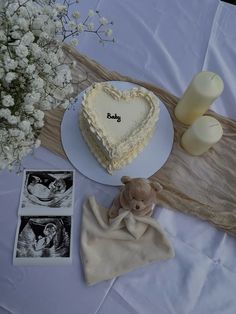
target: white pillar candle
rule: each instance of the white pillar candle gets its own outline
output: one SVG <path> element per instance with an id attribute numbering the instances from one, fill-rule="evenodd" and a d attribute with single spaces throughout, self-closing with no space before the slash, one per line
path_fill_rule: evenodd
<path id="1" fill-rule="evenodd" d="M 216 74 L 212 72 L 204 71 L 197 74 L 193 79 L 187 89 L 178 103 L 175 109 L 175 115 L 177 119 L 181 122 L 185 124 L 190 125 L 199 117 L 203 115 L 209 108 L 213 101 L 218 98 L 223 91 L 224 87 L 224 84 L 221 78 Z"/>
<path id="2" fill-rule="evenodd" d="M 207 151 L 211 147 L 221 139 L 223 132 L 221 124 L 215 118 L 208 116 L 204 116 L 197 119 L 187 130 L 183 135 L 181 140 L 181 144 L 184 149 L 189 153 L 196 156 L 200 155 Z"/>

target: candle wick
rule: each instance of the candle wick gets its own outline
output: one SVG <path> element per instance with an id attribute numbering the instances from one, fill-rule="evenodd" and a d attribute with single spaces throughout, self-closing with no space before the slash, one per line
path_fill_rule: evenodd
<path id="1" fill-rule="evenodd" d="M 209 127 L 218 126 L 218 124 L 211 124 L 213 125 L 209 125 Z"/>

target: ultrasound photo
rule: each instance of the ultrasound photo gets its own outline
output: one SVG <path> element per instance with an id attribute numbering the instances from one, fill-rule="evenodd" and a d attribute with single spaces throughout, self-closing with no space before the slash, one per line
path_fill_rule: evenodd
<path id="1" fill-rule="evenodd" d="M 28 260 L 25 264 L 33 262 L 39 265 L 41 260 L 55 264 L 56 264 L 58 259 L 70 259 L 71 255 L 71 216 L 21 216 L 19 219 L 19 223 L 17 231 L 14 256 L 14 263 L 17 264 L 17 260 Z"/>
<path id="2" fill-rule="evenodd" d="M 24 174 L 22 190 L 20 204 L 20 210 L 22 214 L 34 214 L 32 210 L 37 209 L 50 208 L 60 209 L 63 211 L 57 211 L 56 214 L 69 214 L 69 209 L 72 212 L 73 205 L 74 173 L 73 171 L 67 171 L 31 170 L 26 170 Z M 41 211 L 41 214 L 46 214 L 46 211 Z"/>

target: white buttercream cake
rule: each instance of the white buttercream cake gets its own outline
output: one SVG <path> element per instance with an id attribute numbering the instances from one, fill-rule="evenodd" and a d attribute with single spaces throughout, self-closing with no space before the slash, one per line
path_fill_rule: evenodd
<path id="1" fill-rule="evenodd" d="M 84 94 L 81 109 L 79 115 L 79 123 L 82 134 L 91 151 L 102 166 L 110 173 L 123 167 L 130 162 L 142 151 L 144 147 L 149 141 L 154 132 L 159 115 L 160 108 L 159 105 L 159 99 L 151 92 L 144 88 L 139 87 L 124 91 L 119 90 L 108 83 L 94 83 Z"/>

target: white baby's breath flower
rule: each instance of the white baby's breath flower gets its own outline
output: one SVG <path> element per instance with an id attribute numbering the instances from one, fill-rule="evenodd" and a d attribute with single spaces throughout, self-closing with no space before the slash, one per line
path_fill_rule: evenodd
<path id="1" fill-rule="evenodd" d="M 4 56 L 4 66 L 6 70 L 6 71 L 13 70 L 17 67 L 18 63 L 18 62 L 14 60 L 7 56 Z"/>
<path id="2" fill-rule="evenodd" d="M 16 11 L 19 7 L 19 3 L 13 3 L 11 5 L 10 3 L 7 7 L 6 14 L 8 17 L 11 17 Z"/>
<path id="3" fill-rule="evenodd" d="M 31 125 L 33 125 L 35 123 L 35 119 L 33 117 L 29 117 L 29 119 L 28 119 Z"/>
<path id="4" fill-rule="evenodd" d="M 26 71 L 27 74 L 31 75 L 35 72 L 36 68 L 34 64 L 31 64 L 27 66 Z"/>
<path id="5" fill-rule="evenodd" d="M 4 121 L 0 126 L 0 168 L 12 168 L 15 161 L 20 159 L 33 149 L 31 148 L 40 146 L 40 141 L 37 137 L 37 129 L 41 129 L 44 124 L 44 110 L 55 108 L 62 104 L 65 109 L 69 103 L 67 99 L 73 92 L 71 69 L 77 66 L 76 61 L 65 64 L 65 57 L 60 40 L 70 37 L 74 46 L 78 45 L 77 34 L 86 31 L 94 31 L 94 24 L 90 23 L 77 25 L 77 21 L 80 17 L 80 13 L 69 9 L 70 5 L 74 5 L 79 0 L 66 1 L 66 5 L 56 4 L 54 0 L 37 1 L 31 0 L 0 0 L 0 89 L 1 93 L 0 102 L 0 118 Z M 100 17 L 100 22 L 103 26 L 108 24 L 108 20 Z M 88 13 L 88 19 L 96 13 L 91 9 Z M 107 31 L 103 31 L 103 35 L 112 35 Z M 64 17 L 70 22 L 65 24 Z"/>
<path id="6" fill-rule="evenodd" d="M 50 21 L 49 19 L 47 22 L 45 22 L 42 28 L 43 32 L 48 34 L 49 37 L 55 36 L 56 28 L 56 27 L 55 23 Z"/>
<path id="7" fill-rule="evenodd" d="M 46 101 L 42 101 L 40 104 L 40 108 L 43 110 L 47 110 L 51 109 L 51 103 L 49 101 L 45 100 Z"/>
<path id="8" fill-rule="evenodd" d="M 12 115 L 7 118 L 7 119 L 9 123 L 13 125 L 18 123 L 18 121 L 19 119 L 15 116 Z"/>
<path id="9" fill-rule="evenodd" d="M 0 170 L 4 170 L 7 166 L 7 163 L 4 161 L 0 159 Z M 1 154 L 1 149 L 0 152 Z"/>
<path id="10" fill-rule="evenodd" d="M 22 37 L 21 41 L 24 45 L 28 46 L 32 44 L 33 43 L 35 38 L 32 32 L 28 32 Z"/>
<path id="11" fill-rule="evenodd" d="M 22 131 L 18 130 L 20 129 L 14 128 L 12 128 L 8 130 L 9 134 L 14 137 L 18 137 Z"/>
<path id="12" fill-rule="evenodd" d="M 32 146 L 33 144 L 32 138 L 31 140 L 26 141 L 27 145 L 26 147 L 25 145 L 19 153 L 19 159 L 21 159 L 25 156 L 32 152 L 33 148 Z"/>
<path id="13" fill-rule="evenodd" d="M 68 95 L 72 94 L 74 90 L 72 84 L 67 84 L 64 89 L 65 90 L 67 95 Z"/>
<path id="14" fill-rule="evenodd" d="M 110 29 L 107 29 L 105 33 L 107 37 L 108 35 L 108 37 L 112 36 L 113 32 L 112 29 L 108 28 Z"/>
<path id="15" fill-rule="evenodd" d="M 4 32 L 2 31 L 0 31 L 0 42 L 4 42 L 8 39 L 7 38 Z"/>
<path id="16" fill-rule="evenodd" d="M 30 105 L 25 105 L 24 108 L 25 112 L 28 114 L 34 113 L 33 112 L 35 108 L 33 107 L 35 106 L 28 104 Z"/>
<path id="17" fill-rule="evenodd" d="M 76 19 L 79 19 L 80 17 L 80 12 L 79 11 L 75 11 L 72 13 L 72 17 Z"/>
<path id="18" fill-rule="evenodd" d="M 90 23 L 87 25 L 87 29 L 90 31 L 93 31 L 95 26 L 94 27 L 94 23 Z"/>
<path id="19" fill-rule="evenodd" d="M 41 140 L 40 139 L 36 139 L 35 144 L 34 143 L 35 148 L 38 148 L 41 144 Z"/>
<path id="20" fill-rule="evenodd" d="M 56 66 L 60 64 L 60 62 L 57 54 L 56 54 L 52 52 L 50 52 L 47 57 L 47 61 L 49 65 L 50 63 L 52 66 Z"/>
<path id="21" fill-rule="evenodd" d="M 33 112 L 33 117 L 38 120 L 43 120 L 44 116 L 44 112 L 40 110 L 39 111 L 38 109 Z"/>
<path id="22" fill-rule="evenodd" d="M 39 36 L 41 32 L 42 28 L 47 21 L 48 20 L 48 16 L 46 15 L 41 15 L 33 19 L 32 26 L 31 24 L 31 29 L 33 33 L 35 36 Z"/>
<path id="23" fill-rule="evenodd" d="M 90 9 L 88 12 L 88 16 L 90 17 L 94 16 L 95 13 L 94 10 Z"/>
<path id="24" fill-rule="evenodd" d="M 104 17 L 101 17 L 99 20 L 99 22 L 103 25 L 107 25 L 108 24 L 108 20 Z"/>
<path id="25" fill-rule="evenodd" d="M 40 90 L 38 89 L 42 89 L 45 83 L 43 79 L 39 77 L 36 77 L 32 82 L 31 84 L 33 89 Z"/>
<path id="26" fill-rule="evenodd" d="M 24 104 L 27 105 L 31 105 L 31 106 L 38 103 L 40 99 L 40 93 L 34 92 L 30 93 L 29 93 L 25 96 L 24 100 Z"/>
<path id="27" fill-rule="evenodd" d="M 64 53 L 62 49 L 62 47 L 60 47 L 57 51 L 56 55 L 58 60 L 61 62 L 59 63 L 63 63 L 62 59 L 63 61 L 64 59 Z"/>
<path id="28" fill-rule="evenodd" d="M 65 100 L 67 101 L 64 101 L 61 105 L 62 108 L 67 109 L 69 105 L 70 101 L 69 103 L 69 100 Z"/>
<path id="29" fill-rule="evenodd" d="M 79 33 L 81 33 L 85 30 L 85 26 L 81 23 L 77 25 L 77 29 Z"/>
<path id="30" fill-rule="evenodd" d="M 32 53 L 34 57 L 34 58 L 39 59 L 37 58 L 41 58 L 42 54 L 42 50 L 40 46 L 39 48 L 39 45 L 35 43 L 33 43 L 30 47 Z"/>
<path id="31" fill-rule="evenodd" d="M 2 53 L 7 51 L 7 46 L 2 44 L 1 46 L 0 44 L 0 50 Z"/>
<path id="32" fill-rule="evenodd" d="M 14 100 L 12 96 L 10 95 L 6 95 L 2 97 L 2 102 L 3 106 L 8 107 L 14 106 Z"/>
<path id="33" fill-rule="evenodd" d="M 41 129 L 44 125 L 44 121 L 42 120 L 40 120 L 34 123 L 34 127 L 37 129 Z"/>
<path id="34" fill-rule="evenodd" d="M 18 47 L 17 46 L 15 50 L 17 55 L 18 56 L 21 58 L 24 58 L 28 56 L 29 52 L 26 46 L 22 44 L 21 43 Z"/>
<path id="35" fill-rule="evenodd" d="M 11 111 L 8 109 L 0 109 L 0 117 L 7 119 L 10 115 L 11 117 Z"/>
<path id="36" fill-rule="evenodd" d="M 10 83 L 15 79 L 16 79 L 17 76 L 16 73 L 12 72 L 8 72 L 5 77 L 5 81 L 8 83 Z"/>
<path id="37" fill-rule="evenodd" d="M 59 74 L 59 76 L 63 77 L 65 82 L 68 83 L 72 80 L 72 78 L 71 71 L 70 71 L 68 66 L 67 65 L 63 65 L 65 66 L 61 67 Z"/>
<path id="38" fill-rule="evenodd" d="M 65 96 L 61 88 L 54 88 L 53 91 L 53 95 L 54 99 L 52 103 L 51 101 L 51 104 L 52 108 L 55 108 L 58 102 L 60 102 L 64 100 Z"/>
<path id="39" fill-rule="evenodd" d="M 73 60 L 71 65 L 73 69 L 74 67 L 74 70 L 77 66 L 77 62 L 74 60 Z"/>
<path id="40" fill-rule="evenodd" d="M 25 2 L 25 0 L 17 0 L 20 5 L 23 5 Z"/>
<path id="41" fill-rule="evenodd" d="M 12 27 L 12 31 L 16 31 L 20 29 L 19 25 L 13 25 Z"/>
<path id="42" fill-rule="evenodd" d="M 75 30 L 77 26 L 77 25 L 74 21 L 70 21 L 68 24 L 69 28 L 73 30 Z"/>
<path id="43" fill-rule="evenodd" d="M 19 18 L 16 20 L 19 27 L 19 28 L 25 30 L 23 31 L 27 31 L 29 28 L 29 21 L 24 18 Z"/>
<path id="44" fill-rule="evenodd" d="M 47 102 L 52 103 L 54 102 L 54 97 L 50 95 L 47 95 L 47 97 L 45 99 Z"/>
<path id="45" fill-rule="evenodd" d="M 19 59 L 18 62 L 18 64 L 21 69 L 21 71 L 22 71 L 28 67 L 28 59 L 26 58 L 22 58 L 24 59 Z"/>
<path id="46" fill-rule="evenodd" d="M 45 63 L 43 69 L 44 73 L 50 74 L 52 72 L 52 68 L 51 65 L 46 63 L 46 65 Z"/>
<path id="47" fill-rule="evenodd" d="M 55 21 L 55 32 L 62 32 L 63 26 L 61 21 L 60 20 L 56 20 L 58 21 Z"/>
<path id="48" fill-rule="evenodd" d="M 4 68 L 2 67 L 0 67 L 0 79 L 2 79 L 5 73 Z"/>
<path id="49" fill-rule="evenodd" d="M 15 32 L 11 32 L 10 36 L 12 37 L 10 38 L 17 39 L 21 39 L 21 33 L 17 31 L 13 31 Z"/>
<path id="50" fill-rule="evenodd" d="M 70 41 L 70 44 L 74 47 L 76 47 L 79 43 L 78 39 L 74 38 Z"/>
<path id="51" fill-rule="evenodd" d="M 58 13 L 62 14 L 66 14 L 67 10 L 67 7 L 64 5 L 56 4 L 55 8 L 58 12 Z"/>
<path id="52" fill-rule="evenodd" d="M 57 11 L 54 7 L 46 4 L 46 0 L 44 6 L 42 9 L 42 13 L 48 16 L 53 17 L 53 18 L 57 16 L 58 12 Z"/>
<path id="53" fill-rule="evenodd" d="M 20 16 L 26 19 L 30 18 L 29 17 L 29 13 L 32 17 L 35 13 L 36 16 L 37 14 L 36 10 L 33 9 L 36 9 L 32 6 L 28 6 L 27 8 L 23 6 L 18 10 L 20 11 L 18 11 Z"/>
<path id="54" fill-rule="evenodd" d="M 40 38 L 44 40 L 49 40 L 50 38 L 49 33 L 48 33 L 44 31 L 40 33 Z"/>
<path id="55" fill-rule="evenodd" d="M 2 141 L 3 142 L 6 138 L 8 133 L 6 129 L 4 128 L 5 129 L 0 129 L 0 141 Z"/>
<path id="56" fill-rule="evenodd" d="M 50 5 L 46 5 L 46 2 L 42 10 L 43 14 L 47 15 L 52 17 L 53 16 L 53 12 L 51 11 L 55 11 Z M 57 14 L 57 11 L 56 12 Z"/>
<path id="57" fill-rule="evenodd" d="M 22 131 L 18 129 L 19 131 L 18 135 L 17 136 L 18 141 L 20 141 L 24 139 L 25 139 L 25 133 Z"/>
<path id="58" fill-rule="evenodd" d="M 31 125 L 29 121 L 25 120 L 21 121 L 18 125 L 19 129 L 26 133 L 29 133 L 31 129 Z"/>

